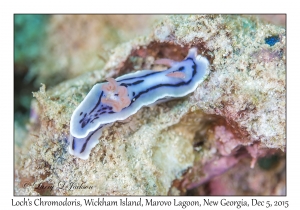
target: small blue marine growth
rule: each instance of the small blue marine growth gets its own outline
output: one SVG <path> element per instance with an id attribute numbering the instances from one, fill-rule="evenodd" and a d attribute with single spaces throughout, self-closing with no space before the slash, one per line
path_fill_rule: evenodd
<path id="1" fill-rule="evenodd" d="M 266 38 L 265 39 L 265 43 L 271 46 L 276 45 L 274 44 L 280 41 L 280 37 L 277 35 L 278 36 L 273 36 Z"/>

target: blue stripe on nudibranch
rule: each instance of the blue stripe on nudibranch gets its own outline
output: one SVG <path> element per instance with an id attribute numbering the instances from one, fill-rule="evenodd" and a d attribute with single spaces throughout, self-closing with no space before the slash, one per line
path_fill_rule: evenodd
<path id="1" fill-rule="evenodd" d="M 103 128 L 112 123 L 119 120 L 123 120 L 136 113 L 141 107 L 150 105 L 162 99 L 169 98 L 182 97 L 194 91 L 197 87 L 205 78 L 208 73 L 208 67 L 209 63 L 207 59 L 200 56 L 196 58 L 197 52 L 196 48 L 190 49 L 187 58 L 180 62 L 172 62 L 172 67 L 164 71 L 160 71 L 142 70 L 119 77 L 115 79 L 109 78 L 109 82 L 96 84 L 81 103 L 75 110 L 71 118 L 70 127 L 71 138 L 70 153 L 83 159 L 87 159 L 91 150 L 97 143 Z"/>

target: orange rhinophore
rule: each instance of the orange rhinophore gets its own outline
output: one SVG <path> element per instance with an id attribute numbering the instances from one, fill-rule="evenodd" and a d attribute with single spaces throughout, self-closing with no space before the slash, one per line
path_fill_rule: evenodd
<path id="1" fill-rule="evenodd" d="M 166 76 L 171 77 L 180 78 L 184 79 L 186 76 L 183 72 L 173 72 L 166 74 Z"/>

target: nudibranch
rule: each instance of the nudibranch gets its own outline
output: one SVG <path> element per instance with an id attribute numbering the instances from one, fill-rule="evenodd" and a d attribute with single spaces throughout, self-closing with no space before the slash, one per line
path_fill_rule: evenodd
<path id="1" fill-rule="evenodd" d="M 88 159 L 90 152 L 97 144 L 103 129 L 116 121 L 123 120 L 134 114 L 144 106 L 148 106 L 164 99 L 178 97 L 182 97 L 194 91 L 201 82 L 205 79 L 208 74 L 208 68 L 209 62 L 205 57 L 197 56 L 197 48 L 191 48 L 186 58 L 182 61 L 178 62 L 166 59 L 162 59 L 156 62 L 168 64 L 172 67 L 163 71 L 143 70 L 121 76 L 115 79 L 111 78 L 107 78 L 108 82 L 95 84 L 85 98 L 75 110 L 72 115 L 70 123 L 70 143 L 69 152 L 77 157 L 84 159 Z"/>

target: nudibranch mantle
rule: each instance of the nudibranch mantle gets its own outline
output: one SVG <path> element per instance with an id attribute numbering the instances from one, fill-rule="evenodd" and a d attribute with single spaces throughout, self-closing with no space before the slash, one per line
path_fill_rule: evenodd
<path id="1" fill-rule="evenodd" d="M 205 57 L 197 56 L 197 48 L 191 48 L 186 58 L 180 62 L 170 61 L 172 67 L 163 71 L 143 70 L 121 76 L 115 79 L 107 78 L 108 82 L 95 84 L 85 98 L 75 110 L 72 115 L 70 124 L 71 142 L 69 150 L 71 154 L 83 159 L 87 159 L 91 150 L 98 142 L 103 128 L 116 121 L 123 120 L 134 114 L 144 106 L 148 106 L 162 99 L 176 97 L 182 97 L 194 91 L 201 82 L 205 79 L 208 74 L 208 68 L 209 62 Z"/>

